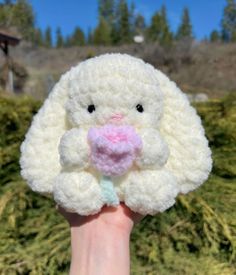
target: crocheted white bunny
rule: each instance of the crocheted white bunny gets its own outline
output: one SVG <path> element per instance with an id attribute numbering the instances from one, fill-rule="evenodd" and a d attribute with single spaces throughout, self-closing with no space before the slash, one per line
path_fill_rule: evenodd
<path id="1" fill-rule="evenodd" d="M 134 211 L 144 214 L 153 214 L 163 211 L 172 206 L 178 193 L 186 193 L 196 188 L 204 182 L 207 178 L 212 166 L 211 154 L 200 119 L 195 110 L 190 105 L 186 96 L 162 73 L 140 59 L 123 54 L 107 54 L 84 61 L 65 74 L 57 84 L 34 119 L 21 148 L 22 155 L 20 161 L 22 169 L 22 176 L 26 179 L 33 190 L 42 193 L 53 193 L 56 202 L 68 210 L 84 215 L 98 213 L 104 204 L 116 206 L 121 200 Z"/>

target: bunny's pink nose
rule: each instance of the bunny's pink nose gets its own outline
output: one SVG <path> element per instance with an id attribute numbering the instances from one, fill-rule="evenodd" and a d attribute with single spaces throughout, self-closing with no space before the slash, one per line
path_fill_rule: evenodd
<path id="1" fill-rule="evenodd" d="M 113 114 L 110 118 L 110 120 L 115 121 L 119 121 L 123 119 L 124 117 L 124 115 L 117 113 L 115 114 Z"/>

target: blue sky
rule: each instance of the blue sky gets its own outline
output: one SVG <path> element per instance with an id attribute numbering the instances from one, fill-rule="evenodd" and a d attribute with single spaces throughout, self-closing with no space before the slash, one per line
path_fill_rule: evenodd
<path id="1" fill-rule="evenodd" d="M 148 24 L 152 15 L 155 11 L 159 10 L 162 5 L 166 5 L 169 22 L 172 30 L 175 31 L 180 21 L 182 11 L 185 6 L 189 8 L 194 32 L 197 39 L 201 39 L 208 35 L 214 29 L 220 29 L 220 23 L 224 6 L 225 6 L 226 0 L 134 0 L 136 11 L 143 14 Z M 52 27 L 53 33 L 59 25 L 64 36 L 69 35 L 73 30 L 75 26 L 80 26 L 86 33 L 89 28 L 93 28 L 96 26 L 98 17 L 97 10 L 97 0 L 30 0 L 36 14 L 37 25 L 43 29 L 45 29 L 48 25 Z"/>

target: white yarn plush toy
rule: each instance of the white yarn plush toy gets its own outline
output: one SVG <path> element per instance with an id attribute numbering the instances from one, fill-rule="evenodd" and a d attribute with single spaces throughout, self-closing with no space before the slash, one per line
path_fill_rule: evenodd
<path id="1" fill-rule="evenodd" d="M 82 215 L 89 215 L 99 212 L 103 205 L 118 205 L 121 200 L 133 211 L 146 215 L 164 211 L 173 205 L 178 193 L 187 193 L 197 188 L 207 179 L 212 166 L 211 154 L 201 121 L 194 108 L 190 106 L 187 98 L 176 85 L 172 82 L 162 73 L 140 59 L 124 54 L 106 54 L 84 61 L 62 76 L 33 120 L 32 124 L 21 147 L 21 157 L 20 162 L 23 176 L 34 191 L 44 194 L 51 193 L 57 203 L 69 211 L 78 213 Z"/>

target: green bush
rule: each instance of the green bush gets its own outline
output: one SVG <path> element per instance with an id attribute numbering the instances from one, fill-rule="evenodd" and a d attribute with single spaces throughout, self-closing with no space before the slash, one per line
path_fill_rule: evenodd
<path id="1" fill-rule="evenodd" d="M 19 146 L 22 141 L 27 130 L 30 124 L 32 117 L 37 111 L 40 105 L 40 103 L 28 98 L 15 98 L 15 99 L 4 97 L 0 97 L 0 149 L 1 147 L 0 156 L 0 171 L 1 185 L 7 182 L 13 178 L 19 173 L 19 166 L 18 162 L 19 156 Z"/>
<path id="2" fill-rule="evenodd" d="M 235 210 L 236 202 L 236 164 L 235 160 L 236 144 L 236 123 L 235 96 L 232 95 L 224 99 L 195 105 L 203 121 L 213 154 L 214 164 L 213 172 L 207 182 L 196 191 L 185 196 L 179 196 L 176 205 L 164 213 L 152 217 L 148 216 L 134 228 L 131 243 L 131 268 L 132 274 L 200 274 L 213 275 L 224 274 L 235 274 L 236 244 L 236 214 Z M 28 98 L 0 98 L 0 120 L 1 134 L 0 145 L 0 196 L 0 274 L 67 274 L 70 260 L 70 249 L 69 232 L 67 224 L 55 209 L 53 201 L 32 192 L 21 178 L 19 174 L 19 147 L 30 124 L 32 118 L 41 104 Z"/>

